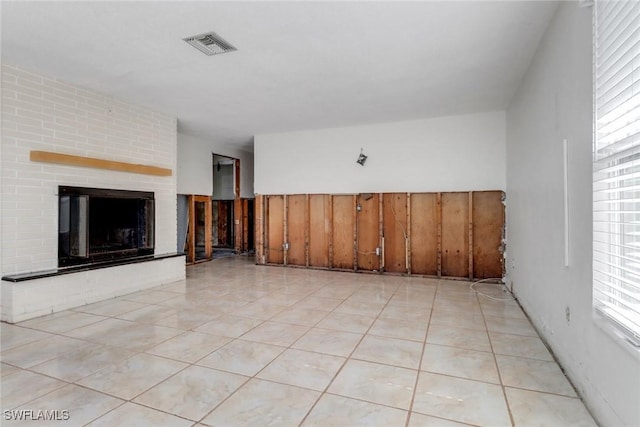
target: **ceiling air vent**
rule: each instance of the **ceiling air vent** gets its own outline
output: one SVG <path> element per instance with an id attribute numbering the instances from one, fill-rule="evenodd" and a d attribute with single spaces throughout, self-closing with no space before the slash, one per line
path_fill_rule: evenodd
<path id="1" fill-rule="evenodd" d="M 210 32 L 185 38 L 183 40 L 207 55 L 211 56 L 213 55 L 236 51 L 236 48 L 214 32 Z"/>

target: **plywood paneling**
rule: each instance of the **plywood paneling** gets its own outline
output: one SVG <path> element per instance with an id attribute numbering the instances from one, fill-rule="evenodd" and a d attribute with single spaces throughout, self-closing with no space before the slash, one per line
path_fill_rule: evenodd
<path id="1" fill-rule="evenodd" d="M 306 195 L 291 195 L 287 197 L 288 202 L 287 225 L 289 249 L 287 255 L 287 264 L 301 266 L 306 266 L 306 237 L 305 233 L 306 225 Z"/>
<path id="2" fill-rule="evenodd" d="M 265 261 L 264 244 L 264 203 L 263 205 L 264 196 L 260 195 L 257 195 L 255 201 L 254 207 L 255 235 L 255 244 L 256 264 L 264 264 L 266 260 Z"/>
<path id="3" fill-rule="evenodd" d="M 468 277 L 469 273 L 469 198 L 468 193 L 464 192 L 458 193 L 442 193 L 441 199 L 442 219 L 442 276 L 463 277 Z"/>
<path id="4" fill-rule="evenodd" d="M 383 224 L 384 246 L 384 270 L 390 272 L 403 273 L 407 272 L 408 253 L 407 224 L 407 193 L 389 193 L 383 195 Z"/>
<path id="5" fill-rule="evenodd" d="M 266 233 L 267 237 L 267 246 L 266 250 L 268 263 L 281 264 L 284 262 L 284 253 L 283 249 L 284 239 L 284 197 L 280 195 L 267 196 L 267 229 Z"/>
<path id="6" fill-rule="evenodd" d="M 379 194 L 369 194 L 358 194 L 357 202 L 360 209 L 357 213 L 357 266 L 359 270 L 379 270 L 380 266 L 380 257 L 376 254 L 376 250 L 380 245 L 380 199 Z"/>
<path id="7" fill-rule="evenodd" d="M 309 195 L 309 265 L 315 267 L 329 267 L 329 247 L 331 235 L 331 220 L 330 212 L 331 206 L 330 202 L 331 196 L 327 195 Z"/>
<path id="8" fill-rule="evenodd" d="M 438 275 L 438 214 L 437 193 L 415 193 L 411 195 L 411 274 Z"/>
<path id="9" fill-rule="evenodd" d="M 332 227 L 333 245 L 332 243 L 333 253 L 333 258 L 332 267 L 339 269 L 354 269 L 354 207 L 353 196 L 349 195 L 339 195 L 333 197 Z"/>
<path id="10" fill-rule="evenodd" d="M 474 277 L 479 278 L 501 278 L 503 275 L 503 261 L 502 254 L 500 250 L 504 223 L 504 206 L 502 202 L 502 191 L 487 191 L 485 192 L 474 192 L 473 195 L 473 263 Z"/>

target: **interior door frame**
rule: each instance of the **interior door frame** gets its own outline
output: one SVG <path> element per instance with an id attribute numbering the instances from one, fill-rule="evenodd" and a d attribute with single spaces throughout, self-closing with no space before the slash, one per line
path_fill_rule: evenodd
<path id="1" fill-rule="evenodd" d="M 212 256 L 212 200 L 210 196 L 198 195 L 188 195 L 188 206 L 189 224 L 187 236 L 187 243 L 188 247 L 187 256 L 187 263 L 191 264 L 211 260 Z M 197 260 L 196 257 L 196 203 L 205 203 L 205 258 Z"/>

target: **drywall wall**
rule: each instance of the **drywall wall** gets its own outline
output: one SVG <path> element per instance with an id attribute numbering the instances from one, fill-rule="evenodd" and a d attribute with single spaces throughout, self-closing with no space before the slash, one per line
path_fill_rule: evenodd
<path id="1" fill-rule="evenodd" d="M 285 133 L 256 135 L 254 139 L 255 167 L 255 193 L 260 194 L 396 192 L 413 192 L 499 190 L 505 190 L 505 112 L 484 113 L 419 120 Z M 362 147 L 368 158 L 363 167 L 356 163 Z"/>
<path id="2" fill-rule="evenodd" d="M 576 2 L 562 2 L 529 69 L 507 112 L 507 258 L 508 274 L 516 295 L 538 330 L 549 345 L 599 423 L 604 426 L 640 426 L 640 359 L 625 348 L 626 343 L 614 339 L 601 330 L 592 317 L 592 295 L 591 152 L 592 130 L 592 8 L 580 8 Z M 564 266 L 563 139 L 568 140 L 569 206 L 569 268 Z"/>
<path id="3" fill-rule="evenodd" d="M 235 197 L 234 192 L 234 164 L 222 164 L 218 166 L 214 164 L 213 167 L 213 196 L 214 200 L 234 200 Z"/>
<path id="4" fill-rule="evenodd" d="M 183 134 L 178 132 L 178 145 L 177 188 L 179 194 L 213 195 L 213 162 L 212 153 L 235 158 L 240 160 L 240 170 L 241 198 L 254 198 L 253 181 L 254 167 L 253 153 L 241 150 L 235 147 Z"/>

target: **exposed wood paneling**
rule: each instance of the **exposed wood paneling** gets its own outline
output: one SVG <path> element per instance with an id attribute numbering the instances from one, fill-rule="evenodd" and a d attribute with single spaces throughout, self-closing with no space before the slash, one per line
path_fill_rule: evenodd
<path id="1" fill-rule="evenodd" d="M 267 246 L 266 250 L 268 263 L 277 264 L 283 264 L 284 260 L 284 253 L 283 249 L 284 239 L 284 197 L 280 195 L 267 196 L 267 216 L 267 229 L 266 233 L 267 237 Z"/>
<path id="2" fill-rule="evenodd" d="M 264 196 L 258 194 L 255 199 L 254 209 L 255 233 L 255 246 L 256 264 L 264 264 L 266 261 L 264 254 Z"/>
<path id="3" fill-rule="evenodd" d="M 315 267 L 329 267 L 329 246 L 331 234 L 330 209 L 330 195 L 318 195 L 314 194 L 309 196 L 309 265 Z"/>
<path id="4" fill-rule="evenodd" d="M 468 277 L 469 273 L 469 202 L 468 193 L 459 192 L 461 193 L 442 193 L 441 199 L 442 219 L 442 276 L 463 277 Z"/>
<path id="5" fill-rule="evenodd" d="M 411 212 L 410 216 L 411 220 L 411 274 L 434 275 L 438 275 L 438 210 L 437 197 L 436 193 L 415 193 L 411 195 Z"/>
<path id="6" fill-rule="evenodd" d="M 289 248 L 287 252 L 287 264 L 301 266 L 306 266 L 306 238 L 305 234 L 306 222 L 306 195 L 291 195 L 286 197 L 288 202 L 287 219 L 287 227 Z"/>
<path id="7" fill-rule="evenodd" d="M 407 273 L 407 267 L 408 244 L 407 227 L 407 193 L 389 193 L 383 195 L 383 223 L 384 245 L 384 270 L 389 272 L 402 273 Z"/>
<path id="8" fill-rule="evenodd" d="M 332 267 L 339 269 L 354 269 L 354 228 L 355 224 L 353 218 L 354 207 L 353 196 L 349 195 L 338 195 L 333 197 L 332 227 L 333 243 L 333 262 Z"/>
<path id="9" fill-rule="evenodd" d="M 357 266 L 359 270 L 377 271 L 380 267 L 380 258 L 376 253 L 376 248 L 380 247 L 380 195 L 368 193 L 358 195 L 357 202 L 360 209 L 357 214 Z"/>
<path id="10" fill-rule="evenodd" d="M 502 202 L 503 193 L 499 191 L 473 192 L 473 233 L 474 237 L 473 256 L 473 263 L 474 277 L 479 278 L 499 278 L 503 276 L 503 258 L 500 250 L 504 223 L 504 206 Z"/>
<path id="11" fill-rule="evenodd" d="M 124 172 L 157 176 L 172 176 L 172 169 L 164 168 L 154 166 L 115 161 L 72 155 L 43 151 L 34 151 L 30 152 L 30 161 L 67 165 L 70 166 L 84 167 L 98 169 L 103 169 Z"/>
<path id="12" fill-rule="evenodd" d="M 244 240 L 242 223 L 243 211 L 243 207 L 240 196 L 240 179 L 241 175 L 240 170 L 240 159 L 234 159 L 234 193 L 235 197 L 234 206 L 233 226 L 234 234 L 234 248 L 236 253 L 239 254 L 242 250 L 242 245 Z"/>
<path id="13" fill-rule="evenodd" d="M 229 224 L 230 216 L 230 209 L 232 201 L 221 200 L 217 202 L 218 211 L 217 232 L 218 238 L 217 247 L 232 247 L 230 239 L 231 234 L 230 231 L 231 224 Z"/>

